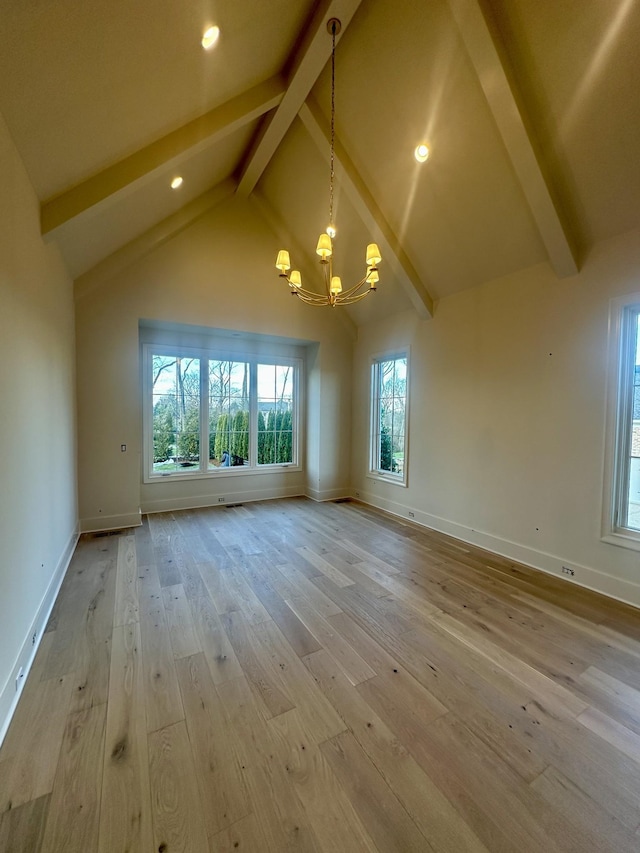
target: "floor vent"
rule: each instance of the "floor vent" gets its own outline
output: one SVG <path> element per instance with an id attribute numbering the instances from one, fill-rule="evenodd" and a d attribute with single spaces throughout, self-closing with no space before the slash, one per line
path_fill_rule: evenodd
<path id="1" fill-rule="evenodd" d="M 99 538 L 118 535 L 122 534 L 122 529 L 118 530 L 100 531 L 93 533 L 92 538 Z"/>
<path id="2" fill-rule="evenodd" d="M 333 502 L 336 503 L 346 503 L 351 502 L 351 498 L 349 497 L 345 497 L 343 498 L 339 498 L 334 500 Z"/>

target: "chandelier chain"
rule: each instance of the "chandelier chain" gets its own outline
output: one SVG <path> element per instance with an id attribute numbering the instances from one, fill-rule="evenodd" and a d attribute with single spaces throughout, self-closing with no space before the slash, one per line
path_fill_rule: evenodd
<path id="1" fill-rule="evenodd" d="M 334 173 L 335 155 L 334 151 L 335 143 L 335 55 L 336 33 L 336 22 L 334 21 L 332 25 L 332 47 L 331 70 L 331 120 L 330 169 L 330 193 L 329 216 L 329 225 L 333 227 L 334 225 L 333 209 L 334 205 Z"/>
<path id="2" fill-rule="evenodd" d="M 325 294 L 303 287 L 300 270 L 292 269 L 289 252 L 283 249 L 278 252 L 276 264 L 280 277 L 284 279 L 289 286 L 291 294 L 307 304 L 315 306 L 343 306 L 355 304 L 377 289 L 376 285 L 379 280 L 378 267 L 382 257 L 376 243 L 368 243 L 366 250 L 366 270 L 364 276 L 352 287 L 343 290 L 341 277 L 333 274 L 333 248 L 332 241 L 336 235 L 334 216 L 335 142 L 335 66 L 336 36 L 341 32 L 341 21 L 332 17 L 327 23 L 327 31 L 332 35 L 331 68 L 330 162 L 329 222 L 325 231 L 319 235 L 316 252 L 320 259 L 325 287 Z"/>

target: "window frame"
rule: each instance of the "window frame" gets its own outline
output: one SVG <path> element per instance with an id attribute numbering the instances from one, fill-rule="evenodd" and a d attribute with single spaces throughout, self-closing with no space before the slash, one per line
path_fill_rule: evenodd
<path id="1" fill-rule="evenodd" d="M 376 353 L 371 357 L 370 368 L 370 413 L 368 478 L 373 479 L 407 488 L 408 482 L 410 380 L 410 354 L 409 347 L 382 353 Z M 377 427 L 380 422 L 380 365 L 386 362 L 399 360 L 406 359 L 406 375 L 404 405 L 404 451 L 402 472 L 385 471 L 379 467 L 378 462 L 380 458 L 380 432 Z"/>
<path id="2" fill-rule="evenodd" d="M 604 475 L 604 489 L 602 519 L 602 542 L 640 551 L 640 531 L 620 523 L 621 518 L 627 519 L 630 470 L 629 460 L 633 430 L 634 387 L 636 338 L 640 316 L 640 293 L 634 293 L 611 300 L 609 320 L 609 363 L 608 367 Z"/>
<path id="3" fill-rule="evenodd" d="M 303 406 L 302 396 L 304 361 L 301 357 L 271 353 L 254 353 L 247 348 L 231 349 L 199 347 L 161 342 L 142 342 L 142 402 L 143 442 L 142 476 L 144 484 L 172 481 L 217 478 L 228 476 L 251 476 L 278 471 L 301 471 L 303 454 L 301 429 Z M 153 437 L 153 359 L 155 355 L 199 359 L 200 380 L 199 457 L 198 467 L 187 471 L 153 471 L 154 444 Z M 213 361 L 243 362 L 249 364 L 249 465 L 209 468 L 209 364 Z M 258 365 L 289 365 L 293 367 L 292 388 L 293 400 L 292 423 L 292 462 L 258 463 L 258 394 L 257 379 Z"/>

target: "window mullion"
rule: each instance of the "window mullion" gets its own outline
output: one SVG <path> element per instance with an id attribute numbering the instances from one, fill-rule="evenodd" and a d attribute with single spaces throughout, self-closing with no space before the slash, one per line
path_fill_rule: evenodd
<path id="1" fill-rule="evenodd" d="M 249 410 L 250 414 L 249 431 L 249 465 L 253 468 L 257 468 L 257 454 L 258 444 L 257 429 L 258 425 L 257 402 L 257 363 L 253 358 L 250 363 L 249 380 Z"/>
<path id="2" fill-rule="evenodd" d="M 200 360 L 200 471 L 205 473 L 208 469 L 210 452 L 209 451 L 209 359 L 202 357 Z"/>

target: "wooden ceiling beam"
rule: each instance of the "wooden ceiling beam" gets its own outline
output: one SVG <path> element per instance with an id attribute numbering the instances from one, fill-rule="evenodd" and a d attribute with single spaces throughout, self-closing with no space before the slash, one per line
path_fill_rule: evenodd
<path id="1" fill-rule="evenodd" d="M 556 199 L 551 183 L 546 174 L 535 141 L 527 130 L 526 117 L 520 107 L 521 101 L 507 68 L 504 64 L 478 0 L 448 0 L 450 8 L 496 124 L 529 206 L 544 244 L 551 264 L 559 278 L 578 273 L 577 251 L 570 230 Z"/>
<path id="2" fill-rule="evenodd" d="M 331 55 L 332 42 L 327 30 L 327 22 L 334 17 L 341 21 L 341 36 L 346 29 L 362 0 L 326 0 L 319 5 L 296 53 L 286 91 L 278 107 L 272 115 L 264 119 L 263 124 L 240 172 L 238 183 L 238 194 L 247 197 L 252 192 L 317 80 Z"/>
<path id="3" fill-rule="evenodd" d="M 352 205 L 370 232 L 372 241 L 378 243 L 384 262 L 389 264 L 397 281 L 403 288 L 419 316 L 424 319 L 432 317 L 434 312 L 434 300 L 421 279 L 377 203 L 340 142 L 335 139 L 335 165 L 340 184 L 348 196 Z M 299 116 L 308 132 L 322 154 L 328 161 L 330 154 L 330 130 L 326 121 L 316 103 L 310 97 L 306 104 L 302 106 Z"/>
<path id="4" fill-rule="evenodd" d="M 214 144 L 277 106 L 285 93 L 284 83 L 280 77 L 276 76 L 256 86 L 125 158 L 59 195 L 44 202 L 41 206 L 41 234 L 50 236 L 69 221 L 93 211 L 97 205 L 107 203 L 117 195 L 131 191 L 139 186 L 141 182 L 152 178 L 159 169 L 166 169 L 178 163 L 186 155 L 190 156 Z"/>

